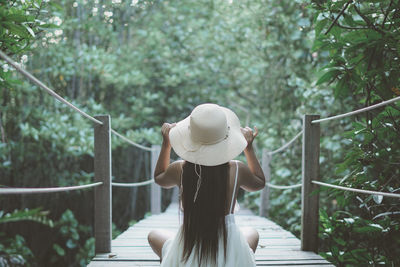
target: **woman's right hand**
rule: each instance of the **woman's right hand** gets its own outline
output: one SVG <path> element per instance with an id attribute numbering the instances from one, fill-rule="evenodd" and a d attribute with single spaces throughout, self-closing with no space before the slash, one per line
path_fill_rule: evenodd
<path id="1" fill-rule="evenodd" d="M 246 126 L 245 128 L 241 128 L 241 131 L 246 140 L 248 145 L 246 146 L 248 147 L 252 145 L 252 143 L 257 135 L 258 135 L 258 130 L 256 126 L 254 126 L 254 133 L 253 131 L 250 127 Z"/>
<path id="2" fill-rule="evenodd" d="M 176 126 L 176 123 L 164 123 L 161 128 L 161 131 L 163 139 L 163 143 L 169 145 L 170 143 L 169 137 L 169 133 L 171 129 L 172 128 Z"/>

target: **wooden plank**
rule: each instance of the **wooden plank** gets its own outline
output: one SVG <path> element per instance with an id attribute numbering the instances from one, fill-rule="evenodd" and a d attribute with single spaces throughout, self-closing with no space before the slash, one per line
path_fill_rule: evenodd
<path id="1" fill-rule="evenodd" d="M 273 246 L 282 245 L 296 245 L 300 246 L 300 241 L 297 239 L 272 239 L 274 240 L 268 239 L 263 239 L 262 245 L 264 246 L 275 245 Z M 148 241 L 144 239 L 136 239 L 133 243 L 131 239 L 118 239 L 112 241 L 112 245 L 113 247 L 126 246 L 132 246 L 134 242 L 136 245 L 140 244 L 145 245 Z"/>
<path id="2" fill-rule="evenodd" d="M 244 208 L 242 212 L 235 216 L 236 224 L 244 226 L 255 225 L 260 234 L 260 242 L 255 254 L 257 266 L 333 266 L 328 262 L 319 255 L 309 251 L 302 251 L 300 248 L 300 241 L 293 235 L 274 223 L 263 217 L 244 215 L 239 214 L 248 214 Z M 176 232 L 179 226 L 179 222 L 177 212 L 178 206 L 172 203 L 165 213 L 148 217 L 137 224 L 131 227 L 116 239 L 112 241 L 112 253 L 98 254 L 91 262 L 90 267 L 109 266 L 159 266 L 159 259 L 150 247 L 147 241 L 147 235 L 150 230 L 158 228 L 154 225 L 158 225 L 162 222 L 169 227 L 170 230 Z M 269 227 L 264 227 L 266 223 Z M 129 265 L 124 265 L 124 263 L 129 263 Z"/>
<path id="3" fill-rule="evenodd" d="M 151 213 L 154 214 L 160 214 L 161 212 L 161 187 L 155 183 L 151 183 Z M 157 163 L 158 157 L 160 153 L 161 147 L 158 145 L 152 145 L 151 158 L 151 175 L 154 175 L 155 168 Z"/>
<path id="4" fill-rule="evenodd" d="M 110 119 L 110 115 L 103 115 L 99 116 L 95 116 L 95 118 L 103 123 L 103 125 L 96 124 L 94 127 L 94 162 L 95 182 L 103 182 L 103 184 L 95 188 L 94 205 L 94 219 L 95 253 L 105 253 L 111 251 L 111 240 L 112 236 L 111 223 L 112 214 L 111 203 L 112 192 L 111 187 L 111 156 Z"/>
<path id="5" fill-rule="evenodd" d="M 302 260 L 309 259 L 317 259 L 324 260 L 321 256 L 314 253 L 308 255 L 306 251 L 302 251 L 298 249 L 283 249 L 285 250 L 277 249 L 271 250 L 267 249 L 263 250 L 256 250 L 255 256 L 257 260 L 262 260 L 271 259 L 275 260 L 302 259 Z M 128 250 L 120 250 L 114 247 L 111 254 L 104 254 L 106 255 L 98 254 L 94 259 L 115 260 L 157 260 L 158 256 L 151 251 L 137 251 L 136 249 Z"/>
<path id="6" fill-rule="evenodd" d="M 148 267 L 159 267 L 160 265 L 159 263 L 155 262 L 133 262 L 129 261 L 123 262 L 93 261 L 87 266 L 92 267 L 141 267 L 139 266 Z M 280 263 L 281 262 L 276 262 L 270 261 L 272 262 L 257 262 L 257 266 L 292 266 L 313 267 L 321 266 L 326 267 L 334 267 L 334 265 L 327 263 L 315 263 L 305 264 L 301 262 L 297 263 L 299 264 L 289 262 L 289 263 L 284 262 Z"/>
<path id="7" fill-rule="evenodd" d="M 106 261 L 93 261 L 88 265 L 86 266 L 91 267 L 137 267 L 141 266 L 152 267 L 159 267 L 160 265 L 159 261 L 141 261 L 137 262 L 127 261 L 116 262 Z"/>
<path id="8" fill-rule="evenodd" d="M 267 186 L 261 191 L 260 196 L 259 216 L 268 217 L 269 204 L 270 188 L 271 187 Z M 270 182 L 271 173 L 270 168 L 271 155 L 265 150 L 263 150 L 262 155 L 262 169 L 264 173 L 267 184 L 268 183 Z"/>
<path id="9" fill-rule="evenodd" d="M 319 163 L 320 141 L 320 124 L 311 124 L 312 121 L 321 117 L 318 115 L 304 115 L 303 120 L 303 137 L 302 160 L 302 210 L 301 233 L 301 250 L 318 252 L 318 219 L 319 195 L 315 194 L 311 195 L 312 192 L 318 189 L 317 185 L 310 182 L 313 180 L 319 180 Z"/>

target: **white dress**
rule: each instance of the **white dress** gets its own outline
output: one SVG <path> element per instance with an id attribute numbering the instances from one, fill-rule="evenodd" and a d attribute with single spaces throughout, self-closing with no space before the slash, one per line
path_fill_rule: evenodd
<path id="1" fill-rule="evenodd" d="M 202 263 L 202 266 L 229 267 L 249 267 L 256 266 L 254 254 L 239 228 L 235 223 L 235 218 L 233 213 L 225 216 L 225 220 L 227 232 L 227 239 L 226 258 L 224 261 L 223 238 L 221 237 L 219 241 L 219 247 L 217 257 L 216 266 L 206 262 Z M 182 227 L 181 225 L 175 237 L 166 241 L 163 246 L 162 251 L 162 258 L 161 267 L 199 267 L 199 264 L 194 254 L 195 249 L 193 249 L 191 255 L 186 263 L 182 261 L 183 245 L 183 241 L 181 243 Z M 230 211 L 232 212 L 234 196 L 236 190 L 238 171 L 238 166 L 236 162 L 236 172 L 234 189 L 230 207 Z"/>

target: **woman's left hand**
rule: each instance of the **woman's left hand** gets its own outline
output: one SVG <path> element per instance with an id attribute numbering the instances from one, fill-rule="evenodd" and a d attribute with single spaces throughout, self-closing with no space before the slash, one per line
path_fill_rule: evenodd
<path id="1" fill-rule="evenodd" d="M 254 133 L 253 131 L 250 127 L 246 126 L 245 128 L 241 128 L 241 131 L 247 142 L 249 147 L 251 146 L 255 138 L 258 134 L 258 130 L 257 127 L 254 127 Z"/>
<path id="2" fill-rule="evenodd" d="M 176 123 L 164 123 L 161 128 L 161 131 L 163 139 L 163 143 L 167 144 L 168 145 L 170 144 L 169 137 L 169 133 L 171 129 L 172 128 L 176 126 Z"/>

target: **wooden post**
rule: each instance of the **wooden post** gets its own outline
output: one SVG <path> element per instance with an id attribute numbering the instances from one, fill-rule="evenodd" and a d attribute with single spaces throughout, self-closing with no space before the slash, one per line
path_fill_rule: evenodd
<path id="1" fill-rule="evenodd" d="M 313 180 L 319 180 L 319 164 L 320 142 L 320 124 L 311 124 L 312 121 L 320 118 L 320 115 L 304 115 L 303 120 L 303 133 L 302 156 L 302 212 L 301 235 L 301 249 L 304 251 L 311 251 L 318 252 L 318 238 L 319 204 L 319 194 L 309 195 L 314 191 L 318 189 L 317 185 L 310 182 Z"/>
<path id="2" fill-rule="evenodd" d="M 95 182 L 103 182 L 103 184 L 95 188 L 95 193 L 94 206 L 95 210 L 94 214 L 95 248 L 95 253 L 111 253 L 112 225 L 112 216 L 111 201 L 112 197 L 111 182 L 111 145 L 110 130 L 111 120 L 109 115 L 94 116 L 99 121 L 103 122 L 103 125 L 96 124 L 94 127 L 94 162 Z"/>
<path id="3" fill-rule="evenodd" d="M 266 217 L 268 216 L 269 204 L 270 188 L 267 186 L 261 191 L 260 196 L 260 201 L 259 212 L 260 216 Z M 270 181 L 271 174 L 270 169 L 270 162 L 272 158 L 272 156 L 265 150 L 263 150 L 262 155 L 262 167 L 266 180 L 267 183 L 271 182 Z"/>
<path id="4" fill-rule="evenodd" d="M 151 213 L 154 214 L 160 214 L 161 212 L 161 187 L 158 185 L 152 182 L 151 187 Z M 158 157 L 160 153 L 161 147 L 158 145 L 154 145 L 152 146 L 151 157 L 151 175 L 154 175 L 154 173 Z"/>

